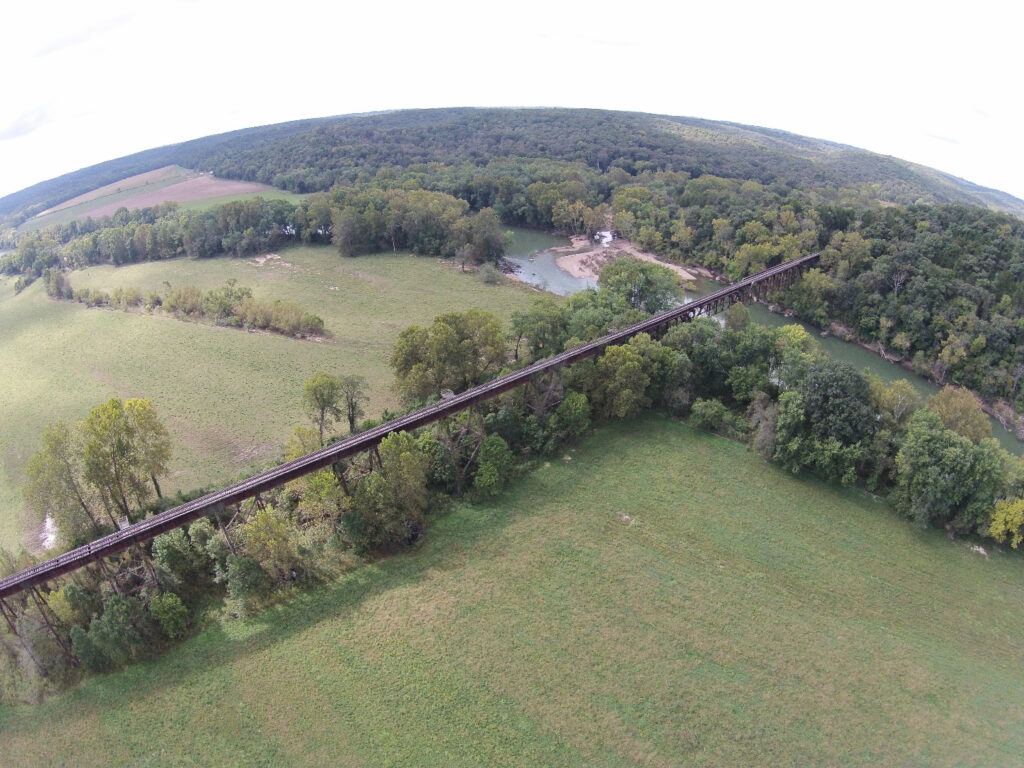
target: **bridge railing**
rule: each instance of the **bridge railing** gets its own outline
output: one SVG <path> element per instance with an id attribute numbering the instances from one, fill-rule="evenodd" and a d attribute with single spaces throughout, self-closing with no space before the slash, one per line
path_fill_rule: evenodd
<path id="1" fill-rule="evenodd" d="M 148 540 L 313 472 L 330 466 L 343 459 L 372 449 L 390 434 L 418 429 L 523 385 L 535 376 L 595 356 L 608 347 L 624 343 L 640 333 L 655 333 L 675 323 L 689 321 L 700 314 L 711 315 L 734 301 L 749 297 L 751 289 L 785 274 L 799 271 L 819 258 L 820 253 L 814 253 L 765 270 L 690 303 L 681 305 L 590 342 L 561 353 L 355 435 L 164 512 L 160 513 L 0 580 L 0 599 L 37 585 Z"/>

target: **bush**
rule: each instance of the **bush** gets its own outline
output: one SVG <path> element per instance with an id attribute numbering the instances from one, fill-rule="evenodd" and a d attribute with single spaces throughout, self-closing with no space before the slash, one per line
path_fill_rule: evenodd
<path id="1" fill-rule="evenodd" d="M 142 303 L 142 295 L 140 290 L 136 287 L 132 286 L 114 289 L 113 298 L 114 303 L 119 309 L 126 310 L 138 306 Z"/>
<path id="2" fill-rule="evenodd" d="M 502 273 L 494 266 L 490 264 L 484 264 L 479 268 L 478 273 L 480 281 L 488 285 L 493 285 L 500 284 L 503 279 Z"/>
<path id="3" fill-rule="evenodd" d="M 92 619 L 88 631 L 76 624 L 71 630 L 72 645 L 76 655 L 90 671 L 103 671 L 121 666 L 138 657 L 145 645 L 143 632 L 144 618 L 141 614 L 141 606 L 133 599 L 121 594 L 115 594 L 104 600 L 102 616 Z"/>
<path id="4" fill-rule="evenodd" d="M 169 639 L 174 640 L 182 638 L 187 629 L 189 611 L 178 596 L 171 591 L 150 598 L 149 607 L 150 613 L 159 624 Z"/>
<path id="5" fill-rule="evenodd" d="M 110 305 L 111 301 L 110 295 L 101 290 L 94 290 L 89 295 L 86 305 L 91 308 Z"/>
<path id="6" fill-rule="evenodd" d="M 302 333 L 309 335 L 322 335 L 324 330 L 324 320 L 317 315 L 308 313 L 303 316 L 302 325 Z"/>
<path id="7" fill-rule="evenodd" d="M 189 316 L 197 316 L 201 314 L 203 295 L 199 288 L 193 285 L 186 285 L 173 288 L 164 302 L 164 307 L 170 311 Z"/>
<path id="8" fill-rule="evenodd" d="M 228 555 L 227 563 L 228 601 L 237 615 L 249 615 L 255 612 L 272 590 L 273 584 L 272 580 L 256 559 L 246 556 Z"/>
<path id="9" fill-rule="evenodd" d="M 691 410 L 690 422 L 692 426 L 726 436 L 734 438 L 746 434 L 749 428 L 744 419 L 731 411 L 717 399 L 706 400 L 698 397 Z"/>
<path id="10" fill-rule="evenodd" d="M 15 293 L 18 294 L 34 282 L 36 278 L 34 275 L 22 275 L 15 281 Z"/>
<path id="11" fill-rule="evenodd" d="M 495 497 L 503 490 L 512 471 L 514 463 L 513 455 L 506 442 L 499 435 L 489 435 L 484 439 L 479 451 L 477 472 L 474 478 L 474 488 L 482 497 Z"/>

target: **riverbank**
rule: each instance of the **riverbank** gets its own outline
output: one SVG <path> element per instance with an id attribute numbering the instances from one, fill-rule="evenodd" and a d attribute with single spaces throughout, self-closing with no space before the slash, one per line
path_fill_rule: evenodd
<path id="1" fill-rule="evenodd" d="M 673 270 L 686 284 L 696 280 L 696 273 L 676 265 L 662 261 L 653 254 L 639 249 L 629 240 L 617 238 L 608 243 L 596 243 L 587 236 L 572 236 L 570 245 L 554 247 L 550 250 L 557 254 L 556 263 L 559 268 L 579 279 L 597 280 L 601 268 L 606 264 L 619 258 L 630 257 L 643 261 L 659 264 Z"/>

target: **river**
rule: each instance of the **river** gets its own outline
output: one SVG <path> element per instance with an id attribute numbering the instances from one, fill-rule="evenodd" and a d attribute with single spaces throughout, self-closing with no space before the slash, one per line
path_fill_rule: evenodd
<path id="1" fill-rule="evenodd" d="M 558 255 L 550 250 L 552 247 L 569 245 L 569 239 L 534 230 L 513 228 L 514 238 L 512 247 L 506 255 L 506 260 L 517 266 L 517 275 L 522 281 L 558 295 L 566 296 L 590 287 L 596 287 L 596 281 L 576 278 L 556 265 L 555 261 Z"/>
<path id="2" fill-rule="evenodd" d="M 911 383 L 924 398 L 939 392 L 939 387 L 926 379 L 905 369 L 858 345 L 830 335 L 822 337 L 820 330 L 798 320 L 769 312 L 764 304 L 748 304 L 752 320 L 771 327 L 793 324 L 800 324 L 832 358 L 850 363 L 858 370 L 867 371 L 887 382 L 903 379 Z M 532 230 L 514 229 L 514 243 L 507 258 L 519 267 L 518 276 L 523 281 L 554 293 L 565 296 L 596 285 L 595 281 L 581 280 L 558 268 L 555 262 L 556 255 L 547 249 L 568 243 L 567 239 Z M 1005 450 L 1015 455 L 1024 455 L 1024 442 L 1019 441 L 996 420 L 990 417 L 993 435 Z M 687 292 L 685 300 L 692 300 L 720 289 L 722 285 L 712 280 L 698 279 L 696 292 Z"/>

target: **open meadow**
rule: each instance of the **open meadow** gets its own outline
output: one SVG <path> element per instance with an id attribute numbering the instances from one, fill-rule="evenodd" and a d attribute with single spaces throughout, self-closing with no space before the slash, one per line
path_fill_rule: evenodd
<path id="1" fill-rule="evenodd" d="M 510 281 L 485 286 L 476 276 L 436 259 L 389 254 L 343 259 L 330 247 L 295 247 L 269 258 L 193 260 L 181 259 L 119 267 L 95 267 L 68 275 L 73 287 L 109 290 L 125 285 L 165 293 L 165 283 L 212 288 L 231 278 L 251 288 L 257 298 L 290 300 L 323 318 L 329 337 L 323 341 L 309 341 L 189 322 L 138 311 L 130 313 L 47 299 L 40 280 L 16 296 L 11 279 L 0 279 L 0 368 L 5 374 L 0 396 L 0 546 L 17 547 L 42 521 L 25 515 L 19 496 L 27 460 L 38 447 L 43 428 L 55 419 L 77 420 L 111 397 L 150 397 L 171 433 L 174 446 L 170 476 L 163 488 L 171 492 L 230 481 L 253 466 L 277 457 L 296 424 L 308 423 L 301 406 L 302 383 L 316 371 L 366 376 L 372 387 L 366 414 L 378 417 L 383 408 L 398 406 L 386 358 L 400 330 L 411 324 L 428 324 L 438 313 L 477 307 L 506 318 L 516 309 L 526 307 L 536 292 Z"/>
<path id="2" fill-rule="evenodd" d="M 554 457 L 492 503 L 458 505 L 435 523 L 414 551 L 377 562 L 249 620 L 215 622 L 159 660 L 99 678 L 43 704 L 0 710 L 0 737 L 6 765 L 60 765 L 659 766 L 954 766 L 1018 764 L 1024 751 L 1024 588 L 1019 554 L 980 553 L 935 531 L 918 531 L 869 496 L 783 473 L 740 445 L 653 417 L 600 429 L 573 451 Z"/>

